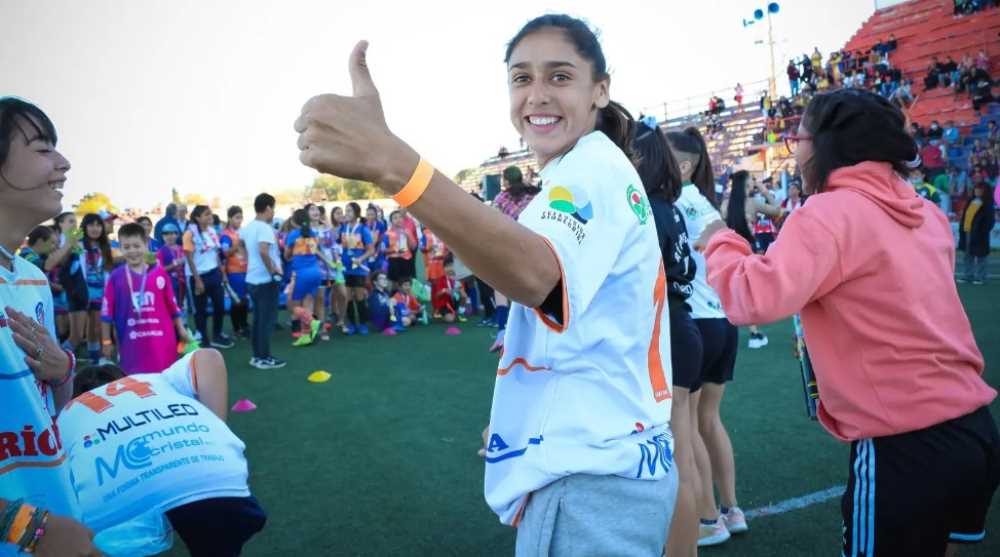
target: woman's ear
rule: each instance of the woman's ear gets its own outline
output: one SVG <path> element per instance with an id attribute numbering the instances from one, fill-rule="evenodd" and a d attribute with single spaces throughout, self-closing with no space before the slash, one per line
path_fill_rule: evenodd
<path id="1" fill-rule="evenodd" d="M 595 84 L 594 93 L 594 106 L 599 109 L 606 108 L 610 102 L 610 96 L 609 92 L 610 84 L 610 78 L 607 78 L 600 80 Z"/>

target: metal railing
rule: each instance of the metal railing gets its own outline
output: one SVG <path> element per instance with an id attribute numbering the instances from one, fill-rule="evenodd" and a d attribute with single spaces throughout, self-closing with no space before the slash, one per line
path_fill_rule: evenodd
<path id="1" fill-rule="evenodd" d="M 662 122 L 674 119 L 682 119 L 701 114 L 708 110 L 710 98 L 717 96 L 725 101 L 727 108 L 735 107 L 735 85 L 724 88 L 718 89 L 685 97 L 680 99 L 668 100 L 658 104 L 641 108 L 641 112 L 645 115 L 655 116 L 658 121 Z M 740 85 L 743 87 L 743 105 L 758 102 L 761 93 L 767 91 L 769 84 L 768 78 Z"/>

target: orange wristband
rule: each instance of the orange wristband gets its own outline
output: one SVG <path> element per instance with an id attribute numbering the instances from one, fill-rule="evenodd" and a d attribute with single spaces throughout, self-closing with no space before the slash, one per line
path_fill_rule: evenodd
<path id="1" fill-rule="evenodd" d="M 8 531 L 6 542 L 13 544 L 18 544 L 25 534 L 27 528 L 30 523 L 35 512 L 36 508 L 30 505 L 24 504 L 19 508 L 17 513 L 14 518 Z"/>
<path id="2" fill-rule="evenodd" d="M 432 165 L 422 158 L 421 158 L 413 174 L 407 183 L 393 198 L 401 207 L 405 208 L 410 206 L 416 202 L 424 193 L 429 185 L 434 173 L 434 169 Z"/>

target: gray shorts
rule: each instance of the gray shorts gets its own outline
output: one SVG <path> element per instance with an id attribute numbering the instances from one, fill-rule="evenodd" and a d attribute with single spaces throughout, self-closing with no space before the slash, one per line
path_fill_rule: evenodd
<path id="1" fill-rule="evenodd" d="M 664 479 L 655 481 L 630 479 L 617 476 L 601 476 L 578 474 L 565 477 L 533 493 L 517 529 L 516 557 L 568 556 L 577 557 L 660 557 L 663 552 L 677 496 L 678 478 L 675 465 Z"/>

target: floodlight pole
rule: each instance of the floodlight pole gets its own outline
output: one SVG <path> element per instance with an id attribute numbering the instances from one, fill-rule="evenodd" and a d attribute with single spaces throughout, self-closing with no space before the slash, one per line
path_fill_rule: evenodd
<path id="1" fill-rule="evenodd" d="M 776 96 L 776 73 L 774 49 L 775 42 L 773 38 L 773 33 L 771 13 L 769 9 L 767 11 L 768 33 L 768 39 L 770 54 L 770 69 L 769 94 L 773 103 Z"/>

